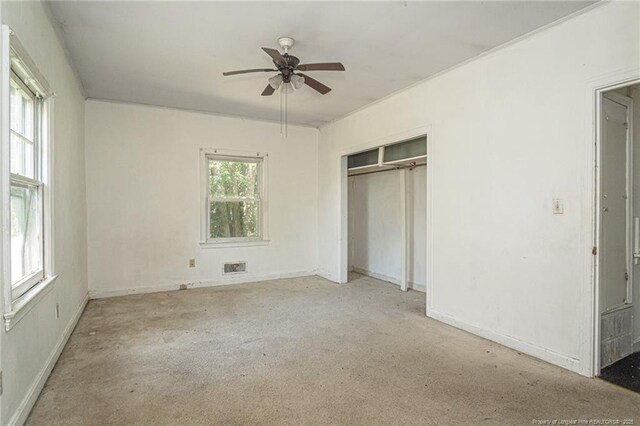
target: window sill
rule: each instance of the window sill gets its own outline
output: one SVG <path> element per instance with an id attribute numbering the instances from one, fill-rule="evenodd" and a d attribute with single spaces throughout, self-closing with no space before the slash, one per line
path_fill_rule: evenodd
<path id="1" fill-rule="evenodd" d="M 53 282 L 57 279 L 58 275 L 49 277 L 37 284 L 31 289 L 11 303 L 11 311 L 4 313 L 5 330 L 8 331 L 26 315 L 41 299 L 53 289 Z"/>
<path id="2" fill-rule="evenodd" d="M 204 249 L 229 248 L 242 247 L 265 246 L 269 245 L 270 240 L 258 240 L 256 241 L 239 241 L 235 242 L 231 241 L 227 242 L 201 242 L 200 247 Z"/>

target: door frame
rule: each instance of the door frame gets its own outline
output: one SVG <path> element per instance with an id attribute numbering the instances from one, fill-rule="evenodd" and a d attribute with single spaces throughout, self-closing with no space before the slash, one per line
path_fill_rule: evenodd
<path id="1" fill-rule="evenodd" d="M 633 141 L 633 100 L 627 96 L 614 92 L 603 92 L 601 96 L 601 103 L 606 98 L 627 108 L 626 118 L 627 122 L 626 143 L 626 160 L 625 183 L 627 195 L 625 209 L 626 231 L 625 235 L 626 257 L 625 261 L 626 269 L 628 274 L 625 303 L 615 306 L 606 312 L 610 312 L 625 308 L 629 305 L 633 304 L 632 294 L 633 284 L 633 270 L 632 266 L 633 248 L 633 192 L 633 166 L 634 162 Z M 600 179 L 598 191 L 602 194 L 602 187 L 603 181 Z M 602 238 L 602 223 L 600 221 L 599 238 Z M 599 164 L 603 164 L 602 150 L 601 148 Z M 603 252 L 598 249 L 598 257 L 602 258 Z M 600 132 L 601 141 L 603 137 L 603 130 L 601 125 Z M 599 119 L 602 120 L 602 110 Z M 599 173 L 602 169 L 603 168 L 599 168 Z M 599 219 L 602 220 L 602 214 Z M 601 275 L 600 279 L 602 283 Z"/>
<path id="2" fill-rule="evenodd" d="M 594 82 L 589 89 L 589 96 L 592 109 L 592 119 L 590 125 L 594 143 L 593 157 L 590 163 L 590 171 L 593 175 L 592 185 L 592 204 L 591 213 L 592 217 L 591 236 L 593 243 L 590 265 L 591 279 L 591 305 L 590 325 L 591 335 L 586 337 L 591 341 L 588 345 L 589 351 L 587 355 L 590 359 L 590 376 L 599 376 L 601 371 L 600 363 L 601 323 L 601 301 L 600 258 L 601 254 L 599 250 L 601 241 L 602 219 L 601 211 L 602 207 L 601 196 L 602 179 L 600 165 L 602 161 L 602 128 L 601 124 L 603 95 L 606 92 L 640 83 L 640 75 L 636 69 L 623 75 L 614 76 L 598 82 Z M 627 215 L 632 214 L 632 193 L 629 197 Z M 627 161 L 632 161 L 633 147 L 630 141 L 631 155 L 628 155 Z M 627 180 L 632 179 L 629 175 L 633 169 L 632 164 L 628 171 Z M 628 109 L 628 114 L 632 120 L 632 110 Z M 629 120 L 629 127 L 633 128 L 633 123 Z M 632 141 L 632 135 L 629 135 L 629 140 Z M 630 282 L 632 280 L 630 271 Z"/>

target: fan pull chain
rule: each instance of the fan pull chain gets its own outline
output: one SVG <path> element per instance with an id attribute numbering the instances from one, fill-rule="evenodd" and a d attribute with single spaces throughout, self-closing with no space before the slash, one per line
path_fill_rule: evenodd
<path id="1" fill-rule="evenodd" d="M 280 93 L 280 133 L 285 135 L 286 138 L 288 135 L 288 92 L 285 88 L 284 84 L 279 87 Z M 284 106 L 283 103 L 283 95 L 284 97 Z"/>
<path id="2" fill-rule="evenodd" d="M 282 98 L 283 98 L 282 90 L 280 90 L 280 126 L 281 124 L 280 130 L 281 135 L 283 132 L 283 102 Z"/>

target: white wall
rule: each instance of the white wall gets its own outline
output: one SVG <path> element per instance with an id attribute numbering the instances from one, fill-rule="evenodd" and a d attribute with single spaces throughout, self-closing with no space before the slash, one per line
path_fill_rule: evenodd
<path id="1" fill-rule="evenodd" d="M 2 22 L 10 26 L 51 86 L 56 95 L 54 103 L 54 190 L 55 197 L 54 218 L 55 229 L 54 240 L 56 270 L 59 276 L 51 291 L 42 299 L 7 333 L 3 326 L 0 331 L 1 367 L 3 374 L 3 393 L 1 399 L 1 424 L 24 421 L 60 351 L 86 300 L 87 293 L 86 222 L 84 153 L 84 100 L 79 87 L 41 3 L 37 2 L 2 2 L 1 10 Z M 60 307 L 60 318 L 56 320 L 55 309 L 57 302 Z"/>
<path id="2" fill-rule="evenodd" d="M 590 89 L 598 82 L 636 74 L 640 68 L 639 2 L 616 2 L 605 4 L 376 103 L 349 116 L 320 128 L 319 155 L 319 273 L 337 281 L 340 277 L 342 221 L 341 216 L 341 155 L 378 145 L 377 140 L 431 125 L 429 175 L 431 183 L 432 267 L 428 273 L 427 314 L 583 374 L 591 374 L 592 336 L 591 240 L 593 187 L 592 95 Z M 552 198 L 565 199 L 565 214 L 552 215 Z"/>
<path id="3" fill-rule="evenodd" d="M 290 125 L 288 138 L 281 137 L 279 124 L 162 108 L 119 103 L 88 101 L 86 105 L 86 157 L 88 220 L 89 286 L 92 296 L 105 296 L 140 291 L 159 291 L 178 288 L 180 284 L 213 285 L 232 281 L 222 275 L 222 261 L 248 261 L 248 273 L 234 277 L 236 282 L 315 273 L 317 258 L 317 129 Z M 199 151 L 200 147 L 268 152 L 268 198 L 270 243 L 266 246 L 217 249 L 200 248 L 200 190 Z M 196 268 L 188 268 L 189 258 L 196 258 Z"/>
<path id="4" fill-rule="evenodd" d="M 349 252 L 350 256 L 349 265 L 355 270 L 396 284 L 400 283 L 402 263 L 401 240 L 400 170 L 392 170 L 379 173 L 349 177 Z M 413 170 L 407 170 L 407 193 L 408 213 L 407 223 L 409 235 L 409 262 L 408 279 L 411 288 L 422 291 L 425 289 L 426 233 L 426 167 L 419 167 Z"/>

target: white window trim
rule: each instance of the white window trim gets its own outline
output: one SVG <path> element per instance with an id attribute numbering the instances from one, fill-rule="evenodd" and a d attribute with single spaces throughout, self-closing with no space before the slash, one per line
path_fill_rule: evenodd
<path id="1" fill-rule="evenodd" d="M 200 248 L 221 248 L 263 246 L 269 244 L 268 222 L 268 199 L 267 195 L 268 181 L 268 154 L 263 152 L 233 150 L 213 148 L 201 148 L 199 160 L 200 174 L 200 199 L 201 203 Z M 258 222 L 260 237 L 246 237 L 213 239 L 209 238 L 209 220 L 208 216 L 209 206 L 209 187 L 208 162 L 210 158 L 217 158 L 229 160 L 237 160 L 259 162 L 259 171 L 258 175 L 260 194 L 260 212 Z"/>
<path id="2" fill-rule="evenodd" d="M 3 24 L 1 31 L 0 56 L 0 87 L 1 117 L 0 152 L 2 161 L 0 163 L 0 191 L 2 195 L 0 216 L 1 230 L 1 249 L 0 264 L 2 272 L 1 276 L 4 304 L 4 315 L 5 329 L 8 331 L 36 305 L 46 294 L 50 292 L 57 277 L 54 266 L 53 221 L 53 99 L 54 95 L 47 82 L 39 72 L 36 66 L 9 27 Z M 42 161 L 39 165 L 42 183 L 34 181 L 42 193 L 43 225 L 43 249 L 45 254 L 43 261 L 43 276 L 26 278 L 24 285 L 29 285 L 29 289 L 23 292 L 12 288 L 11 281 L 10 229 L 10 188 L 11 184 L 10 163 L 10 83 L 12 64 L 17 70 L 16 74 L 24 81 L 28 82 L 29 88 L 40 96 L 39 104 L 42 109 L 39 115 L 42 125 L 38 135 Z M 19 177 L 28 184 L 29 178 Z"/>

